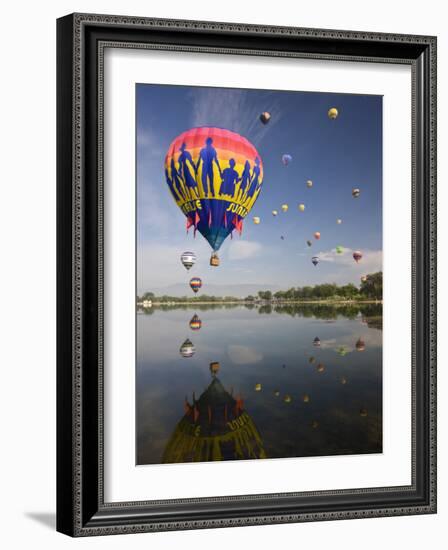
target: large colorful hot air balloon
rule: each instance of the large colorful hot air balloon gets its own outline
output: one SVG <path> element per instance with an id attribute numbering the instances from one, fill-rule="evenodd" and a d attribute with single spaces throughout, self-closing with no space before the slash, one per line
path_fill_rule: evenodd
<path id="1" fill-rule="evenodd" d="M 196 262 L 196 256 L 193 252 L 185 251 L 181 256 L 181 262 L 186 269 L 189 270 Z"/>
<path id="2" fill-rule="evenodd" d="M 190 280 L 190 286 L 194 293 L 197 293 L 202 286 L 202 281 L 199 277 L 195 277 Z"/>
<path id="3" fill-rule="evenodd" d="M 292 160 L 292 156 L 289 154 L 284 154 L 282 157 L 282 161 L 283 165 L 287 166 Z"/>
<path id="4" fill-rule="evenodd" d="M 193 226 L 195 234 L 197 229 L 209 243 L 212 249 L 216 253 L 228 235 L 235 230 L 241 234 L 244 220 L 252 208 L 260 193 L 263 179 L 263 167 L 261 159 L 255 147 L 245 138 L 236 133 L 221 128 L 202 127 L 191 129 L 181 134 L 174 139 L 168 149 L 165 159 L 165 173 L 167 184 L 176 203 L 187 218 L 186 223 L 187 230 Z"/>
<path id="5" fill-rule="evenodd" d="M 357 264 L 362 258 L 362 253 L 360 251 L 357 251 L 353 252 L 353 257 Z"/>

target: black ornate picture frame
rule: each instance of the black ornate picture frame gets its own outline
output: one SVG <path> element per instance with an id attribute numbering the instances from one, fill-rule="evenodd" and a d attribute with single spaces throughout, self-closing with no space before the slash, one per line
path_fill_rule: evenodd
<path id="1" fill-rule="evenodd" d="M 57 21 L 57 194 L 58 264 L 57 437 L 57 530 L 71 536 L 83 536 L 280 523 L 436 513 L 436 37 L 174 20 L 86 14 L 72 14 Z M 154 501 L 149 490 L 146 501 L 110 503 L 104 501 L 103 459 L 103 199 L 103 71 L 104 49 L 109 45 L 124 48 L 146 48 L 163 50 L 333 60 L 407 64 L 412 71 L 412 341 L 412 485 L 406 486 L 291 493 Z"/>

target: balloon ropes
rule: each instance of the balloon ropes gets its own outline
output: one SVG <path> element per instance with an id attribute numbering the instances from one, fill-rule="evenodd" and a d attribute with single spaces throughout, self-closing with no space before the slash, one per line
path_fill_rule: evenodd
<path id="1" fill-rule="evenodd" d="M 255 148 L 247 139 L 236 133 L 222 128 L 201 127 L 191 129 L 181 134 L 174 139 L 168 149 L 165 159 L 165 176 L 168 187 L 177 205 L 186 217 L 186 229 L 194 228 L 194 236 L 198 230 L 212 247 L 212 258 L 217 258 L 217 252 L 226 238 L 235 230 L 241 235 L 243 227 L 243 221 L 251 210 L 260 193 L 263 179 L 263 167 L 261 158 Z M 219 261 L 215 260 L 211 265 L 219 265 Z"/>

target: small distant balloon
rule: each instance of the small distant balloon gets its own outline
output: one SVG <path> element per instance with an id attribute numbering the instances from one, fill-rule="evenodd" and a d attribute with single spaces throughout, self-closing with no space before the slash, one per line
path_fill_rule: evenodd
<path id="1" fill-rule="evenodd" d="M 298 205 L 298 207 L 299 211 L 304 212 L 305 210 L 305 205 L 301 203 L 301 204 Z"/>
<path id="2" fill-rule="evenodd" d="M 186 269 L 188 270 L 195 264 L 197 259 L 195 253 L 187 251 L 181 255 L 181 262 Z"/>
<path id="3" fill-rule="evenodd" d="M 342 246 L 338 245 L 337 247 L 336 245 L 336 253 L 338 254 L 342 254 L 344 252 L 344 248 Z"/>
<path id="4" fill-rule="evenodd" d="M 317 240 L 319 240 L 321 236 L 321 233 L 319 232 L 315 232 L 314 234 L 314 238 Z"/>
<path id="5" fill-rule="evenodd" d="M 365 351 L 366 345 L 365 346 L 365 341 L 361 338 L 359 338 L 356 343 L 355 346 L 357 351 L 361 352 Z"/>
<path id="6" fill-rule="evenodd" d="M 303 397 L 303 401 L 304 403 L 308 403 L 310 400 L 310 398 L 308 394 L 304 394 Z"/>
<path id="7" fill-rule="evenodd" d="M 342 378 L 341 376 L 340 382 L 341 380 L 341 384 L 345 385 L 347 384 L 347 380 L 344 376 Z"/>
<path id="8" fill-rule="evenodd" d="M 284 397 L 284 402 L 286 403 L 290 403 L 292 400 L 291 396 L 288 394 L 287 393 Z"/>
<path id="9" fill-rule="evenodd" d="M 195 277 L 190 280 L 190 286 L 194 293 L 197 293 L 202 286 L 202 281 L 199 277 Z"/>
<path id="10" fill-rule="evenodd" d="M 284 154 L 282 157 L 282 161 L 283 165 L 287 166 L 288 164 L 292 162 L 292 156 L 289 154 Z"/>
<path id="11" fill-rule="evenodd" d="M 260 217 L 254 216 L 253 218 L 253 222 L 256 226 L 257 225 L 260 223 Z"/>
<path id="12" fill-rule="evenodd" d="M 313 181 L 312 180 L 308 180 L 306 181 L 306 185 L 308 188 L 312 188 L 313 184 Z"/>
<path id="13" fill-rule="evenodd" d="M 362 417 L 366 417 L 368 416 L 368 412 L 367 409 L 363 408 L 361 409 L 360 410 L 360 416 Z"/>
<path id="14" fill-rule="evenodd" d="M 325 368 L 325 366 L 321 363 L 319 363 L 316 368 L 317 372 L 321 373 L 324 372 Z"/>
<path id="15" fill-rule="evenodd" d="M 193 356 L 195 352 L 195 348 L 192 342 L 188 339 L 186 339 L 183 343 L 179 351 L 180 351 L 181 356 L 185 358 L 188 358 Z"/>
<path id="16" fill-rule="evenodd" d="M 189 325 L 191 330 L 196 331 L 197 331 L 201 329 L 202 323 L 199 317 L 198 317 L 196 313 L 191 319 Z"/>
<path id="17" fill-rule="evenodd" d="M 344 346 L 339 346 L 336 350 L 339 356 L 344 357 L 348 352 L 347 348 Z"/>
<path id="18" fill-rule="evenodd" d="M 309 359 L 309 363 L 312 364 L 314 364 L 316 360 L 312 355 Z"/>
<path id="19" fill-rule="evenodd" d="M 280 393 L 279 390 L 275 390 L 274 392 L 274 396 L 277 397 L 281 394 Z"/>
<path id="20" fill-rule="evenodd" d="M 360 189 L 358 188 L 353 188 L 352 190 L 352 194 L 353 198 L 358 198 L 360 195 Z"/>
<path id="21" fill-rule="evenodd" d="M 261 391 L 262 387 L 261 383 L 257 383 L 256 385 L 255 383 L 255 388 L 254 388 L 257 392 Z"/>
<path id="22" fill-rule="evenodd" d="M 331 120 L 335 120 L 338 116 L 338 112 L 337 108 L 333 107 L 331 107 L 328 111 L 328 116 Z"/>
<path id="23" fill-rule="evenodd" d="M 306 241 L 308 246 L 311 247 L 312 245 L 312 241 L 308 240 Z"/>
<path id="24" fill-rule="evenodd" d="M 353 253 L 353 257 L 357 264 L 360 260 L 361 260 L 363 256 L 361 252 L 360 251 L 356 251 Z"/>
<path id="25" fill-rule="evenodd" d="M 268 124 L 271 118 L 271 114 L 270 113 L 266 111 L 266 112 L 261 113 L 260 117 L 259 117 L 261 122 L 265 125 Z"/>
<path id="26" fill-rule="evenodd" d="M 278 211 L 276 210 L 272 210 L 272 214 L 273 216 L 277 216 L 278 215 Z"/>
<path id="27" fill-rule="evenodd" d="M 313 345 L 316 347 L 320 347 L 321 343 L 321 342 L 320 338 L 316 336 L 313 341 Z"/>
<path id="28" fill-rule="evenodd" d="M 283 212 L 287 212 L 289 207 L 288 204 L 282 204 L 281 208 Z"/>
<path id="29" fill-rule="evenodd" d="M 311 261 L 315 267 L 316 266 L 317 266 L 319 262 L 319 258 L 317 256 L 313 256 L 311 260 Z"/>
<path id="30" fill-rule="evenodd" d="M 337 219 L 336 222 L 338 225 L 342 224 L 342 219 Z"/>
<path id="31" fill-rule="evenodd" d="M 283 239 L 284 241 L 285 237 L 283 235 L 280 237 L 282 241 Z"/>

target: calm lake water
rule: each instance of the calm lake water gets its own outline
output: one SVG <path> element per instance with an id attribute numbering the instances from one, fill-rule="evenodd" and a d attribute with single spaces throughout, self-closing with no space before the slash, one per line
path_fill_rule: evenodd
<path id="1" fill-rule="evenodd" d="M 369 305 L 344 307 L 310 305 L 304 306 L 198 306 L 154 308 L 137 316 L 137 374 L 136 378 L 137 414 L 137 464 L 250 458 L 271 458 L 371 453 L 382 453 L 382 306 Z M 194 355 L 183 357 L 179 349 L 187 339 L 194 345 Z M 199 330 L 190 329 L 190 320 L 196 314 L 202 323 Z M 187 342 L 183 353 L 188 356 L 193 351 Z"/>

